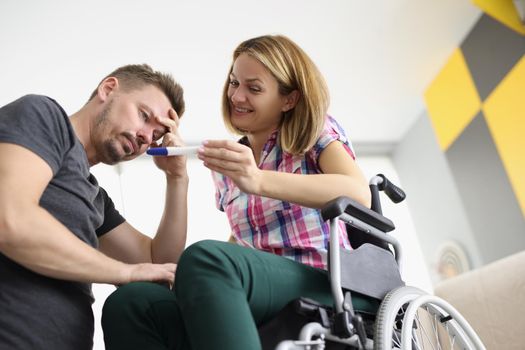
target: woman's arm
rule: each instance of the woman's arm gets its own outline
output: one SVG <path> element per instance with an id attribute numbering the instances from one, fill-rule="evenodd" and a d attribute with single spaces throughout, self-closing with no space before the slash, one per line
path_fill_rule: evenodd
<path id="1" fill-rule="evenodd" d="M 306 207 L 320 208 L 329 201 L 339 196 L 345 195 L 368 207 L 370 206 L 370 194 L 366 179 L 354 160 L 347 152 L 341 143 L 336 141 L 329 144 L 321 153 L 319 157 L 319 165 L 324 174 L 294 174 L 276 171 L 262 170 L 257 167 L 250 148 L 234 141 L 208 141 L 199 152 L 199 157 L 208 168 L 231 178 L 241 190 L 247 193 L 255 194 L 280 200 L 292 202 Z"/>

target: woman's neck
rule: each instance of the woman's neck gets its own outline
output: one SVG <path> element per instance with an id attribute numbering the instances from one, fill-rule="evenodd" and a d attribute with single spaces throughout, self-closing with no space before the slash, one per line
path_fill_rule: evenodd
<path id="1" fill-rule="evenodd" d="M 247 135 L 247 137 L 250 147 L 251 148 L 257 165 L 258 165 L 261 160 L 261 155 L 265 145 L 273 132 L 269 132 L 265 133 L 258 133 L 254 134 L 252 133 Z"/>

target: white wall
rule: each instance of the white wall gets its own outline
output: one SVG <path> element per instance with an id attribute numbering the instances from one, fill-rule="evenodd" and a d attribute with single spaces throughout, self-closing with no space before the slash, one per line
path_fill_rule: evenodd
<path id="1" fill-rule="evenodd" d="M 93 168 L 93 172 L 103 186 L 114 200 L 117 208 L 133 226 L 148 234 L 154 234 L 162 213 L 164 193 L 164 174 L 156 168 L 152 160 L 146 155 L 137 160 L 122 164 L 118 167 L 111 167 L 104 165 L 98 165 Z M 190 176 L 188 238 L 187 245 L 203 239 L 227 240 L 229 234 L 229 226 L 225 215 L 215 208 L 214 189 L 210 174 L 198 159 L 193 158 L 188 161 L 188 171 Z M 404 249 L 404 254 L 402 275 L 407 284 L 419 287 L 428 291 L 432 291 L 431 285 L 411 217 L 405 202 L 395 204 L 389 201 L 387 197 L 382 195 L 383 214 L 395 222 L 396 229 L 392 234 L 399 240 Z M 399 179 L 390 159 L 386 157 L 377 156 L 375 157 L 359 157 L 359 163 L 368 178 L 378 173 L 382 173 L 395 183 L 399 185 Z M 94 306 L 96 332 L 95 337 L 95 350 L 103 349 L 103 343 L 100 322 L 101 308 L 106 297 L 115 289 L 111 285 L 94 285 L 94 292 L 96 299 Z"/>
<path id="2" fill-rule="evenodd" d="M 172 72 L 185 88 L 188 104 L 188 111 L 182 126 L 187 137 L 194 139 L 213 136 L 223 130 L 218 116 L 219 96 L 234 47 L 243 40 L 257 35 L 280 33 L 290 36 L 308 52 L 324 74 L 331 89 L 332 102 L 331 111 L 353 135 L 353 141 L 398 141 L 424 108 L 422 94 L 427 85 L 435 76 L 448 56 L 481 13 L 469 0 L 399 0 L 395 1 L 303 0 L 222 0 L 99 0 L 81 1 L 59 0 L 1 0 L 0 8 L 0 106 L 28 92 L 51 95 L 64 105 L 66 111 L 73 113 L 82 105 L 101 78 L 120 65 L 146 62 L 158 69 Z M 206 130 L 201 128 L 203 119 L 208 124 Z"/>

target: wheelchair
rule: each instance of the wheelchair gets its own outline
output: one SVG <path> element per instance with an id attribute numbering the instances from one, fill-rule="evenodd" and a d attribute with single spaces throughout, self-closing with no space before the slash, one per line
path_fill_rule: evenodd
<path id="1" fill-rule="evenodd" d="M 330 232 L 337 232 L 339 219 L 344 221 L 353 250 L 340 249 L 339 234 L 331 234 L 328 252 L 328 269 L 334 305 L 322 305 L 313 300 L 301 298 L 291 302 L 273 319 L 258 328 L 263 350 L 322 350 L 365 349 L 369 350 L 414 349 L 485 349 L 480 339 L 468 323 L 454 307 L 439 297 L 430 295 L 419 289 L 405 285 L 400 276 L 402 250 L 397 240 L 386 233 L 394 230 L 394 223 L 383 216 L 380 201 L 381 190 L 396 204 L 405 199 L 405 193 L 381 174 L 377 174 L 369 182 L 372 195 L 372 205 L 369 209 L 346 197 L 339 197 L 327 204 L 322 210 L 323 219 L 330 222 Z"/>

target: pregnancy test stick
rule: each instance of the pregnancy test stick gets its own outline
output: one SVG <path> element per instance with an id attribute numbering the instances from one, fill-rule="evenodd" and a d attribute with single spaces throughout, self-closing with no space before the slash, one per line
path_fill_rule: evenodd
<path id="1" fill-rule="evenodd" d="M 148 149 L 146 152 L 148 155 L 157 156 L 173 156 L 190 155 L 197 154 L 197 150 L 201 147 L 199 146 L 183 146 L 179 147 L 157 147 Z"/>

